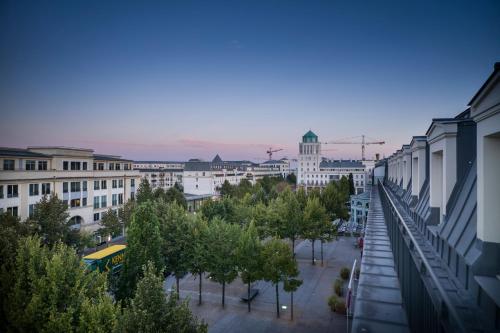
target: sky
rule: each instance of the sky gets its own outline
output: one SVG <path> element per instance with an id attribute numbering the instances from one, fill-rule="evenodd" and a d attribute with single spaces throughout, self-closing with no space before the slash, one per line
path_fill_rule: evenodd
<path id="1" fill-rule="evenodd" d="M 365 135 L 372 140 L 384 140 L 386 145 L 368 145 L 366 157 L 389 155 L 411 140 L 412 135 L 424 135 L 433 118 L 452 117 L 464 110 L 472 97 L 491 73 L 495 62 L 500 60 L 500 1 L 290 1 L 92 1 L 4 1 L 0 1 L 0 146 L 17 147 L 48 145 L 91 148 L 99 153 L 120 155 L 137 160 L 185 160 L 191 158 L 211 159 L 218 152 L 223 159 L 266 159 L 267 148 L 280 149 L 272 158 L 296 157 L 301 136 L 312 129 L 322 142 Z M 360 158 L 361 148 L 358 144 L 324 146 L 324 155 L 333 158 Z M 345 140 L 356 143 L 360 137 Z"/>

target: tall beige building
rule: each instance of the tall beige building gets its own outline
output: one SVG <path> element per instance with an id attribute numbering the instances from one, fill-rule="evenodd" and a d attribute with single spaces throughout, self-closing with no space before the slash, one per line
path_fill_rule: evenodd
<path id="1" fill-rule="evenodd" d="M 0 148 L 0 210 L 20 217 L 23 221 L 33 213 L 34 205 L 41 200 L 44 195 L 55 194 L 67 204 L 71 222 L 78 228 L 88 231 L 94 231 L 98 229 L 102 213 L 110 208 L 116 210 L 135 195 L 136 190 L 139 185 L 140 175 L 138 170 L 132 170 L 132 161 L 116 156 L 95 154 L 92 149 L 71 148 L 63 147 L 28 147 L 27 149 L 11 148 Z"/>

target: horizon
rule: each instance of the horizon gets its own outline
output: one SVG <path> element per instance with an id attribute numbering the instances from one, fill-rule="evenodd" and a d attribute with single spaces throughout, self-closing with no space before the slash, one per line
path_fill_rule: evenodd
<path id="1" fill-rule="evenodd" d="M 413 4 L 388 1 L 382 6 L 373 3 L 315 2 L 204 3 L 175 1 L 160 4 L 125 2 L 75 2 L 53 1 L 46 3 L 5 1 L 0 6 L 0 56 L 4 61 L 0 62 L 0 108 L 4 117 L 0 127 L 0 146 L 24 148 L 35 145 L 71 146 L 94 149 L 96 153 L 119 155 L 132 160 L 187 160 L 191 158 L 210 160 L 218 153 L 225 160 L 265 160 L 268 147 L 283 148 L 273 158 L 296 158 L 301 136 L 311 128 L 322 142 L 362 135 L 387 142 L 384 146 L 374 145 L 366 147 L 367 160 L 379 152 L 382 159 L 409 142 L 412 136 L 425 134 L 432 118 L 453 117 L 464 110 L 480 84 L 486 80 L 500 54 L 499 25 L 500 4 L 496 1 L 472 2 L 421 2 Z M 360 145 L 329 145 L 324 156 L 333 159 L 361 159 Z"/>

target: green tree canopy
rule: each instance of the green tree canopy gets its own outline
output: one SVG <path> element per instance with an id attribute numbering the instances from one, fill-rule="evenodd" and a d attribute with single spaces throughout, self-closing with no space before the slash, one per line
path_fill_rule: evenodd
<path id="1" fill-rule="evenodd" d="M 156 270 L 155 266 L 152 262 L 148 262 L 142 269 L 145 273 L 137 285 L 137 289 L 129 307 L 124 310 L 120 327 L 120 331 L 125 332 L 149 332 L 153 333 L 160 332 L 179 332 L 184 333 L 207 332 L 207 326 L 202 322 L 200 323 L 192 314 L 189 309 L 188 304 L 184 302 L 178 305 L 176 301 L 176 297 L 170 296 L 167 298 L 164 293 L 163 284 L 163 273 Z"/>
<path id="2" fill-rule="evenodd" d="M 121 235 L 123 227 L 116 212 L 109 208 L 106 212 L 102 214 L 101 220 L 100 222 L 101 228 L 99 229 L 99 233 L 102 237 L 106 237 L 110 235 L 113 238 Z"/>
<path id="3" fill-rule="evenodd" d="M 312 264 L 315 265 L 314 250 L 314 242 L 320 238 L 329 224 L 328 216 L 324 207 L 320 203 L 319 198 L 315 197 L 307 199 L 307 204 L 304 213 L 304 225 L 305 225 L 303 234 L 305 238 L 310 240 L 312 244 Z"/>
<path id="4" fill-rule="evenodd" d="M 138 205 L 132 216 L 132 220 L 127 235 L 128 246 L 125 255 L 123 270 L 120 277 L 119 286 L 116 296 L 120 299 L 130 298 L 134 294 L 137 282 L 142 276 L 142 267 L 150 260 L 159 271 L 165 266 L 162 254 L 162 245 L 163 243 L 160 232 L 160 224 L 157 215 L 157 211 L 153 202 L 148 201 Z"/>
<path id="5" fill-rule="evenodd" d="M 246 229 L 241 233 L 236 254 L 238 267 L 242 281 L 247 284 L 247 292 L 248 297 L 247 301 L 248 305 L 248 311 L 251 312 L 251 299 L 250 301 L 251 283 L 252 283 L 262 278 L 262 246 L 253 220 Z"/>
<path id="6" fill-rule="evenodd" d="M 224 308 L 225 302 L 225 285 L 232 282 L 236 278 L 238 273 L 237 266 L 236 251 L 238 244 L 240 232 L 240 226 L 235 224 L 230 224 L 226 222 L 218 217 L 216 217 L 210 222 L 208 230 L 207 239 L 211 249 L 208 255 L 208 267 L 211 278 L 222 285 L 222 305 Z"/>
<path id="7" fill-rule="evenodd" d="M 28 237 L 20 240 L 14 268 L 12 273 L 15 278 L 14 286 L 6 298 L 9 305 L 8 319 L 12 329 L 16 331 L 37 332 L 78 332 L 89 331 L 112 332 L 115 327 L 117 313 L 111 298 L 106 292 L 106 275 L 96 272 L 86 272 L 83 264 L 76 254 L 75 250 L 61 243 L 56 243 L 50 248 L 42 245 L 39 237 Z M 97 327 L 83 326 L 83 322 L 105 324 Z"/>
<path id="8" fill-rule="evenodd" d="M 192 256 L 189 269 L 192 274 L 198 276 L 199 280 L 199 306 L 202 302 L 202 285 L 203 275 L 208 269 L 208 261 L 209 259 L 208 254 L 211 250 L 207 240 L 208 234 L 208 225 L 206 221 L 199 215 L 188 215 L 189 227 L 189 234 L 193 248 L 192 249 Z"/>
<path id="9" fill-rule="evenodd" d="M 187 209 L 187 202 L 182 191 L 175 187 L 170 187 L 166 192 L 166 201 L 169 202 L 175 202 L 179 205 L 185 210 Z"/>
<path id="10" fill-rule="evenodd" d="M 286 243 L 278 239 L 274 238 L 266 243 L 263 248 L 262 253 L 264 260 L 262 269 L 264 279 L 271 282 L 275 285 L 276 297 L 276 303 L 277 317 L 279 318 L 280 315 L 279 310 L 279 294 L 278 283 L 288 281 L 292 278 L 297 277 L 299 273 L 296 261 L 294 260 L 292 252 Z"/>
<path id="11" fill-rule="evenodd" d="M 54 194 L 49 196 L 45 196 L 36 204 L 35 204 L 33 216 L 30 218 L 28 223 L 32 225 L 33 229 L 41 238 L 43 243 L 52 246 L 60 241 L 72 246 L 78 247 L 79 243 L 79 230 L 71 228 L 69 221 L 68 206 Z"/>
<path id="12" fill-rule="evenodd" d="M 153 192 L 150 185 L 149 181 L 145 178 L 142 178 L 139 187 L 138 187 L 135 199 L 139 205 L 140 204 L 143 203 L 149 200 L 153 200 L 154 198 Z"/>

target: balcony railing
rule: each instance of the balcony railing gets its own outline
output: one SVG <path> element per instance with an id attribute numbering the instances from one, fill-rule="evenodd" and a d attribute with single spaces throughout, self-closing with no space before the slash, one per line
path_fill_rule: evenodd
<path id="1" fill-rule="evenodd" d="M 415 332 L 468 332 L 463 321 L 435 273 L 407 224 L 400 213 L 384 185 L 380 184 L 379 191 L 390 240 L 396 268 L 400 284 L 402 296 L 411 330 Z"/>

